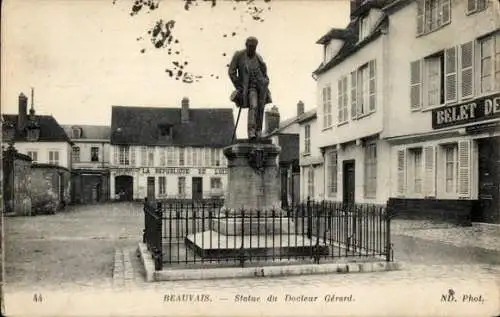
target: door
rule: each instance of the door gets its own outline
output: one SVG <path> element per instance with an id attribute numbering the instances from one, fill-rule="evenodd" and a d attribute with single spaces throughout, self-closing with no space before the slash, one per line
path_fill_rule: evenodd
<path id="1" fill-rule="evenodd" d="M 132 176 L 122 175 L 115 177 L 115 193 L 116 197 L 120 200 L 132 201 L 134 196 L 133 191 L 133 181 L 134 181 Z"/>
<path id="2" fill-rule="evenodd" d="M 355 202 L 355 160 L 343 161 L 343 203 L 347 205 L 353 205 Z"/>
<path id="3" fill-rule="evenodd" d="M 500 210 L 499 206 L 500 202 L 500 147 L 500 138 L 486 138 L 478 141 L 478 154 L 479 152 L 478 167 L 479 172 L 478 179 L 478 186 L 479 184 L 478 194 L 480 213 L 477 219 L 472 219 L 475 221 L 491 223 L 500 223 Z"/>
<path id="4" fill-rule="evenodd" d="M 147 193 L 148 201 L 154 201 L 155 199 L 155 177 L 147 177 Z"/>
<path id="5" fill-rule="evenodd" d="M 202 177 L 193 177 L 192 180 L 192 198 L 195 202 L 196 201 L 202 200 L 203 196 Z"/>

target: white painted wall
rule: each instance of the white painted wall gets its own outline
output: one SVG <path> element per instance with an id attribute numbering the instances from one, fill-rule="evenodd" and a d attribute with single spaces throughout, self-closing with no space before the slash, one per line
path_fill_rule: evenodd
<path id="1" fill-rule="evenodd" d="M 37 151 L 37 162 L 47 164 L 49 163 L 49 151 L 59 151 L 59 165 L 66 168 L 71 168 L 71 163 L 70 159 L 71 147 L 69 143 L 65 142 L 17 142 L 13 145 L 20 153 L 25 154 L 29 151 Z"/>
<path id="2" fill-rule="evenodd" d="M 365 46 L 360 50 L 355 53 L 333 68 L 320 75 L 317 82 L 317 114 L 319 126 L 317 145 L 324 146 L 346 142 L 377 133 L 382 131 L 383 123 L 384 104 L 385 100 L 383 93 L 383 45 L 382 36 Z M 350 73 L 371 60 L 376 60 L 376 108 L 374 112 L 356 120 L 352 120 L 351 116 Z M 348 122 L 338 126 L 338 80 L 346 74 L 348 77 Z M 332 127 L 325 129 L 323 126 L 323 111 L 322 90 L 326 85 L 331 85 L 332 105 Z"/>
<path id="3" fill-rule="evenodd" d="M 489 6 L 487 10 L 469 15 L 466 14 L 467 1 L 461 0 L 454 0 L 452 6 L 451 23 L 431 33 L 416 37 L 416 1 L 391 15 L 388 32 L 388 49 L 390 53 L 390 61 L 388 79 L 391 92 L 386 97 L 389 107 L 383 136 L 387 137 L 427 132 L 432 131 L 431 120 L 431 111 L 410 111 L 410 62 L 424 57 L 447 48 L 468 42 L 500 28 L 500 6 L 498 1 L 488 1 Z M 479 65 L 476 57 L 475 69 L 478 70 Z M 476 50 L 476 54 L 480 51 Z"/>
<path id="4" fill-rule="evenodd" d="M 74 146 L 78 146 L 80 149 L 80 161 L 78 162 L 72 161 L 73 168 L 101 168 L 109 166 L 110 152 L 110 146 L 109 141 L 96 142 L 80 141 L 72 141 L 75 143 Z M 96 146 L 99 150 L 99 162 L 91 162 L 91 148 Z"/>

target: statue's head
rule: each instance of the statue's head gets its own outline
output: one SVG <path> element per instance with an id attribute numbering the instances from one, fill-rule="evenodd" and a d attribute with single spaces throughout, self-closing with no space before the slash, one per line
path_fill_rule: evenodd
<path id="1" fill-rule="evenodd" d="M 245 42 L 247 52 L 249 55 L 253 55 L 255 54 L 258 43 L 258 39 L 256 37 L 250 36 L 252 37 L 247 38 L 246 43 Z"/>

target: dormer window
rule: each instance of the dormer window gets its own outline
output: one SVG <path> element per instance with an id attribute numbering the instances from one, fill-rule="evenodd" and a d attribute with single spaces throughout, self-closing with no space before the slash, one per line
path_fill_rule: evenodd
<path id="1" fill-rule="evenodd" d="M 40 128 L 36 122 L 32 121 L 28 124 L 27 129 L 27 139 L 29 142 L 33 142 L 38 141 L 38 140 L 40 136 Z"/>
<path id="2" fill-rule="evenodd" d="M 369 16 L 365 16 L 360 19 L 359 28 L 359 41 L 361 41 L 365 39 L 369 34 L 370 30 L 370 25 Z"/>
<path id="3" fill-rule="evenodd" d="M 161 137 L 166 138 L 171 138 L 172 136 L 172 125 L 170 124 L 159 124 L 158 126 L 159 132 Z"/>
<path id="4" fill-rule="evenodd" d="M 81 128 L 77 127 L 73 127 L 72 130 L 72 137 L 73 139 L 77 139 L 81 138 L 82 134 L 82 132 Z"/>

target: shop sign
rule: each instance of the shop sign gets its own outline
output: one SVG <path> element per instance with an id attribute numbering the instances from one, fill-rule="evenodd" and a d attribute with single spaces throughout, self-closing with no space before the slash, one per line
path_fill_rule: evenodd
<path id="1" fill-rule="evenodd" d="M 227 168 L 216 168 L 214 172 L 216 176 L 217 175 L 222 175 L 227 174 Z"/>
<path id="2" fill-rule="evenodd" d="M 453 105 L 433 110 L 432 113 L 432 125 L 433 129 L 438 129 L 452 126 L 459 125 L 492 119 L 496 118 L 500 118 L 500 94 L 496 94 L 490 96 L 479 98 L 475 100 L 461 104 Z"/>

